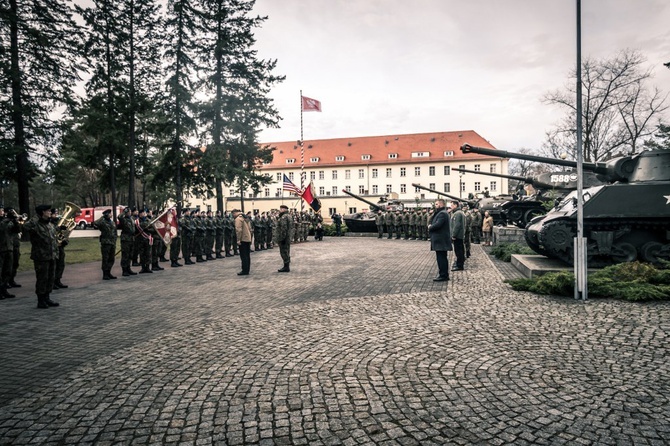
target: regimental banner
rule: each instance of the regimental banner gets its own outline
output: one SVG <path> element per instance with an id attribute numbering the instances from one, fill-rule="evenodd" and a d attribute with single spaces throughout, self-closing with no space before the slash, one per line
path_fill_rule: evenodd
<path id="1" fill-rule="evenodd" d="M 170 208 L 155 220 L 153 224 L 160 237 L 166 245 L 170 245 L 173 238 L 177 237 L 178 233 L 178 220 L 176 215 L 176 211 L 174 208 Z"/>
<path id="2" fill-rule="evenodd" d="M 310 98 L 303 96 L 301 96 L 302 102 L 302 110 L 303 112 L 312 111 L 322 112 L 321 106 L 321 102 L 315 99 Z"/>

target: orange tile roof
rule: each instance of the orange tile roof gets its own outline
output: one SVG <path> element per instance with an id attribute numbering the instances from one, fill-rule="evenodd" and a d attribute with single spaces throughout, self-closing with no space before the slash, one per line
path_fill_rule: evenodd
<path id="1" fill-rule="evenodd" d="M 450 162 L 491 158 L 487 156 L 472 153 L 464 154 L 459 148 L 466 143 L 476 146 L 495 149 L 492 145 L 473 130 L 397 135 L 343 138 L 304 141 L 305 167 L 348 166 L 374 164 L 401 164 L 431 162 Z M 273 162 L 260 166 L 261 169 L 283 169 L 300 167 L 300 148 L 296 140 L 287 142 L 262 143 L 273 148 Z M 412 152 L 429 152 L 427 157 L 412 157 Z M 444 151 L 452 151 L 454 156 L 445 156 Z M 361 155 L 370 155 L 369 160 L 363 160 Z M 344 156 L 344 161 L 336 161 L 337 156 Z M 389 159 L 389 154 L 397 154 L 397 158 Z M 295 159 L 294 163 L 288 164 L 286 159 Z M 318 162 L 311 162 L 310 158 L 318 158 Z"/>

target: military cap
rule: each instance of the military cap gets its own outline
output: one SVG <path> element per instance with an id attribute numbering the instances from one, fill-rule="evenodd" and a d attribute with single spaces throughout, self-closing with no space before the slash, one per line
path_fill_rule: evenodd
<path id="1" fill-rule="evenodd" d="M 102 214 L 104 215 L 108 215 L 111 214 L 112 210 L 111 212 L 111 209 L 107 209 L 105 210 L 104 210 Z"/>
<path id="2" fill-rule="evenodd" d="M 235 213 L 237 213 L 242 212 L 238 209 L 234 209 L 230 212 Z"/>
<path id="3" fill-rule="evenodd" d="M 123 209 L 123 213 L 126 213 L 131 211 L 132 210 L 128 207 L 126 207 Z"/>
<path id="4" fill-rule="evenodd" d="M 132 207 L 131 212 L 136 212 L 137 211 L 137 207 Z"/>
<path id="5" fill-rule="evenodd" d="M 282 205 L 284 204 L 280 205 L 280 209 L 287 209 L 288 211 L 288 206 L 286 205 Z"/>
<path id="6" fill-rule="evenodd" d="M 51 210 L 53 206 L 44 204 L 42 205 L 37 205 L 35 209 L 37 214 L 41 215 L 44 211 Z"/>

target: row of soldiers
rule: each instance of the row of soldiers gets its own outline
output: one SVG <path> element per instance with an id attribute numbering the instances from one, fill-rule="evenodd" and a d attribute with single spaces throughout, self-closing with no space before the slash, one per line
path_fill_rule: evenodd
<path id="1" fill-rule="evenodd" d="M 433 211 L 424 208 L 422 209 L 413 209 L 378 211 L 375 220 L 378 232 L 378 238 L 382 239 L 386 232 L 388 239 L 392 239 L 395 234 L 395 239 L 416 240 L 428 241 L 428 226 L 432 217 Z M 468 255 L 470 251 L 470 243 L 480 244 L 482 235 L 482 221 L 483 217 L 480 210 L 476 209 L 469 209 L 467 205 L 461 208 L 466 216 L 466 233 L 465 242 Z"/>

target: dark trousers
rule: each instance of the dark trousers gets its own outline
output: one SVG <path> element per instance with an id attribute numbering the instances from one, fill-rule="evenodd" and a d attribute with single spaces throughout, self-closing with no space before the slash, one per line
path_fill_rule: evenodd
<path id="1" fill-rule="evenodd" d="M 101 244 L 102 266 L 102 271 L 110 271 L 114 265 L 116 245 L 108 244 Z"/>
<path id="2" fill-rule="evenodd" d="M 377 226 L 378 234 L 378 238 L 382 238 L 383 237 L 384 229 L 383 225 L 379 225 Z"/>
<path id="3" fill-rule="evenodd" d="M 436 251 L 436 257 L 438 268 L 438 273 L 439 277 L 445 278 L 449 277 L 448 256 L 447 257 L 448 251 Z"/>
<path id="4" fill-rule="evenodd" d="M 191 257 L 191 240 L 190 235 L 187 234 L 181 237 L 181 247 L 182 255 L 185 261 L 190 261 Z"/>
<path id="5" fill-rule="evenodd" d="M 177 262 L 179 258 L 180 248 L 181 242 L 181 238 L 182 237 L 178 236 L 173 238 L 170 244 L 170 260 L 173 262 Z"/>
<path id="6" fill-rule="evenodd" d="M 52 291 L 55 278 L 55 268 L 56 260 L 40 261 L 34 261 L 34 267 L 36 275 L 36 284 L 35 291 L 38 296 L 48 295 Z"/>
<path id="7" fill-rule="evenodd" d="M 246 273 L 250 273 L 250 263 L 251 259 L 250 255 L 251 249 L 251 242 L 241 242 L 239 245 L 239 253 L 241 261 L 242 268 L 241 272 Z"/>
<path id="8" fill-rule="evenodd" d="M 12 275 L 13 251 L 2 251 L 0 254 L 0 286 L 4 286 L 8 282 L 12 280 L 11 273 Z"/>
<path id="9" fill-rule="evenodd" d="M 133 253 L 134 245 L 134 239 L 126 240 L 121 239 L 121 264 L 122 268 L 131 268 L 131 258 Z"/>
<path id="10" fill-rule="evenodd" d="M 290 243 L 287 239 L 286 241 L 283 241 L 279 242 L 280 255 L 285 265 L 290 263 Z"/>
<path id="11" fill-rule="evenodd" d="M 455 266 L 458 268 L 464 268 L 465 258 L 465 253 L 464 240 L 462 239 L 455 238 L 451 241 L 453 241 L 454 253 L 456 258 L 455 261 Z"/>
<path id="12" fill-rule="evenodd" d="M 55 272 L 55 279 L 58 280 L 62 279 L 63 273 L 64 273 L 65 263 L 65 251 L 63 246 L 59 246 L 58 249 L 59 257 L 56 261 Z"/>

